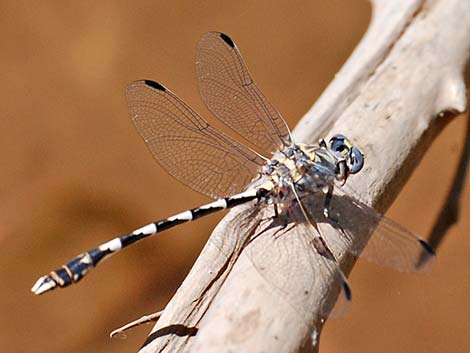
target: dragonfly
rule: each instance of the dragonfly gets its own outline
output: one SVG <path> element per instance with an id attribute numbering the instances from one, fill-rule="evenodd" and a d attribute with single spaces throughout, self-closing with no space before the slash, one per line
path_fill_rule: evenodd
<path id="1" fill-rule="evenodd" d="M 273 206 L 275 218 L 286 224 L 292 219 L 299 234 L 307 238 L 315 251 L 315 261 L 339 278 L 347 300 L 351 300 L 351 292 L 345 276 L 340 270 L 335 256 L 319 230 L 317 223 L 320 218 L 343 230 L 374 232 L 371 237 L 357 238 L 348 249 L 350 253 L 402 271 L 422 271 L 433 259 L 436 253 L 427 242 L 348 194 L 345 185 L 349 177 L 360 172 L 365 162 L 364 153 L 342 134 L 336 134 L 327 142 L 323 139 L 314 144 L 295 143 L 283 117 L 257 87 L 250 74 L 238 48 L 228 35 L 218 32 L 210 32 L 203 35 L 198 44 L 196 66 L 200 92 L 207 107 L 219 120 L 236 133 L 239 139 L 235 139 L 213 127 L 187 104 L 162 84 L 149 80 L 136 81 L 128 85 L 126 94 L 132 121 L 156 161 L 172 176 L 192 189 L 209 197 L 214 201 L 146 225 L 80 254 L 59 268 L 39 278 L 31 289 L 33 293 L 40 294 L 79 282 L 92 268 L 119 251 L 139 241 L 178 225 L 239 205 L 251 203 L 261 209 Z M 307 199 L 313 195 L 322 202 L 316 209 Z M 369 245 L 363 250 L 366 240 Z M 352 213 L 353 217 L 343 215 Z"/>

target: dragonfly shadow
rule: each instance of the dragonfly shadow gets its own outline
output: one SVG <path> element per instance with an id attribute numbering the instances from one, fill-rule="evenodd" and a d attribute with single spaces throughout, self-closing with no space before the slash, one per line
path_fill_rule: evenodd
<path id="1" fill-rule="evenodd" d="M 196 335 L 199 330 L 195 327 L 190 327 L 180 324 L 173 324 L 159 329 L 156 331 L 151 333 L 147 338 L 141 348 L 143 348 L 155 340 L 161 337 L 168 335 L 175 335 L 179 337 L 191 337 Z"/>

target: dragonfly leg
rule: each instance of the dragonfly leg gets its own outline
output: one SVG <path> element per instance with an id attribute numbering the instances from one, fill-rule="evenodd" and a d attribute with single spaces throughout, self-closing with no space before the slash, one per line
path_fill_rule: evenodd
<path id="1" fill-rule="evenodd" d="M 279 211 L 279 207 L 275 202 L 274 204 L 274 218 L 280 226 L 279 229 L 276 230 L 273 235 L 276 239 L 280 236 L 282 235 L 283 231 L 285 231 L 289 223 L 288 220 L 287 213 L 285 212 Z"/>
<path id="2" fill-rule="evenodd" d="M 333 192 L 333 187 L 331 186 L 329 186 L 326 194 L 325 197 L 323 209 L 323 213 L 326 219 L 327 219 L 331 220 L 330 213 L 330 206 L 332 198 Z"/>
<path id="3" fill-rule="evenodd" d="M 330 213 L 330 207 L 333 194 L 333 186 L 329 187 L 325 197 L 323 209 L 323 213 L 325 218 L 334 228 L 338 229 L 342 232 L 344 232 L 344 230 L 337 218 L 332 216 Z"/>
<path id="4" fill-rule="evenodd" d="M 275 203 L 273 205 L 274 213 L 275 214 L 264 219 L 264 221 L 276 221 L 281 223 L 285 226 L 283 226 L 284 229 L 288 222 L 287 220 L 287 216 L 283 212 L 279 210 L 279 206 Z"/>

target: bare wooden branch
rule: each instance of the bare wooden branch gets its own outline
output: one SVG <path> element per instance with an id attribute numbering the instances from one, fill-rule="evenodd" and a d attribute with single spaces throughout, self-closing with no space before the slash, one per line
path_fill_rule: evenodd
<path id="1" fill-rule="evenodd" d="M 112 338 L 116 336 L 117 335 L 122 335 L 127 331 L 138 326 L 151 322 L 156 322 L 160 317 L 163 311 L 159 311 L 154 313 L 146 315 L 143 316 L 118 328 L 114 330 L 110 333 L 110 338 Z"/>
<path id="2" fill-rule="evenodd" d="M 371 26 L 351 57 L 319 100 L 300 122 L 294 133 L 295 141 L 312 142 L 321 134 L 343 133 L 364 149 L 367 165 L 360 174 L 347 180 L 361 200 L 383 211 L 391 202 L 435 135 L 446 123 L 451 113 L 464 111 L 467 105 L 463 73 L 470 54 L 470 2 L 461 0 L 403 1 L 375 0 Z M 187 278 L 169 303 L 140 352 L 297 352 L 308 339 L 317 341 L 324 323 L 323 314 L 329 310 L 334 299 L 333 277 L 323 269 L 310 266 L 308 256 L 296 250 L 303 246 L 294 228 L 276 239 L 273 228 L 265 230 L 265 222 L 258 222 L 267 216 L 257 212 L 253 205 L 244 205 L 230 212 L 216 228 Z M 337 231 L 323 224 L 321 230 L 339 259 L 344 272 L 349 273 L 355 260 L 345 255 L 345 245 L 337 242 Z M 257 240 L 249 242 L 255 233 Z"/>

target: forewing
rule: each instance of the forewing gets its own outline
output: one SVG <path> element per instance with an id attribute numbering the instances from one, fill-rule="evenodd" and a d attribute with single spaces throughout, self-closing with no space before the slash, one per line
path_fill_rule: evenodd
<path id="1" fill-rule="evenodd" d="M 131 117 L 137 130 L 144 140 L 153 156 L 166 171 L 181 182 L 199 192 L 214 198 L 225 197 L 243 191 L 248 183 L 257 175 L 263 162 L 262 158 L 252 151 L 219 131 L 211 127 L 208 123 L 172 92 L 156 82 L 146 80 L 131 83 L 127 89 L 127 99 Z"/>
<path id="2" fill-rule="evenodd" d="M 215 32 L 210 32 L 203 35 L 198 44 L 196 66 L 200 92 L 208 109 L 219 119 L 236 132 L 266 152 L 273 152 L 281 149 L 290 142 L 290 133 L 286 123 L 280 114 L 257 87 L 250 76 L 241 54 L 232 40 L 226 34 Z"/>

